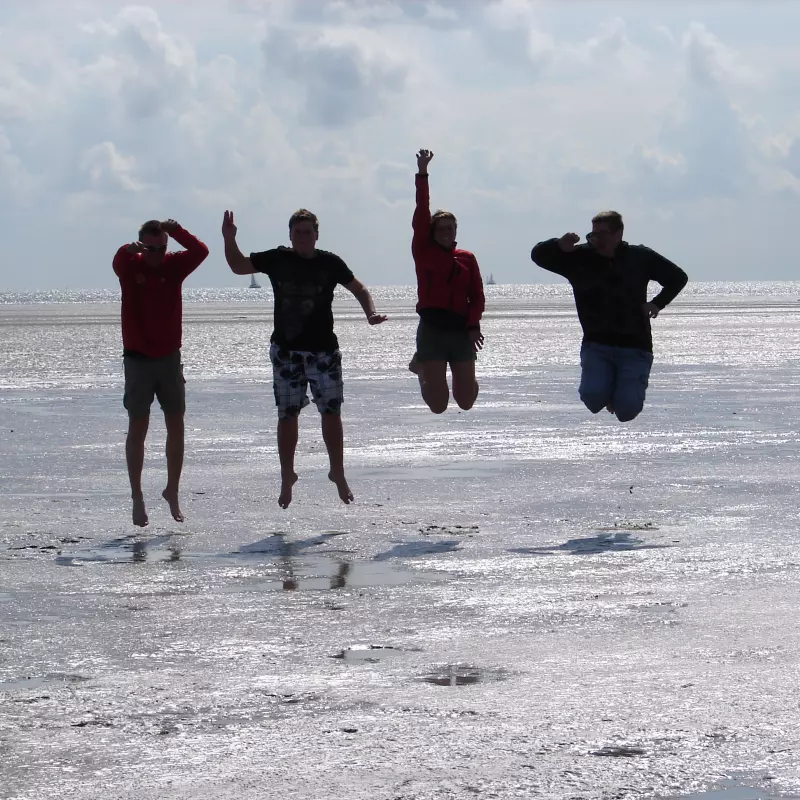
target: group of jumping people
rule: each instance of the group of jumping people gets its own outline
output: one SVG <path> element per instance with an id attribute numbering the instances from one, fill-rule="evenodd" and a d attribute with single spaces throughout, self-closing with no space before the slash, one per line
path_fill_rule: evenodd
<path id="1" fill-rule="evenodd" d="M 342 359 L 334 329 L 332 306 L 335 287 L 340 284 L 357 298 L 370 325 L 382 324 L 388 317 L 377 312 L 370 292 L 339 256 L 318 248 L 319 219 L 303 208 L 289 218 L 290 245 L 244 255 L 239 248 L 233 211 L 224 212 L 222 228 L 226 261 L 235 275 L 267 274 L 274 292 L 274 325 L 269 352 L 278 417 L 277 437 L 281 474 L 279 506 L 288 508 L 297 478 L 294 465 L 300 411 L 309 403 L 308 388 L 321 416 L 322 434 L 330 462 L 329 476 L 344 504 L 354 499 L 345 476 L 341 408 L 343 401 Z M 623 219 L 616 211 L 597 213 L 584 243 L 575 232 L 537 243 L 530 256 L 538 266 L 565 277 L 571 285 L 582 330 L 580 398 L 593 414 L 605 408 L 623 423 L 634 419 L 643 408 L 653 357 L 650 321 L 677 296 L 689 279 L 683 270 L 648 247 L 623 242 Z M 182 282 L 207 258 L 209 248 L 175 221 L 150 220 L 140 227 L 137 241 L 120 247 L 112 263 L 121 285 L 121 312 L 125 385 L 123 402 L 129 418 L 125 453 L 132 494 L 132 522 L 142 528 L 149 523 L 141 483 L 146 438 L 152 401 L 157 397 L 166 421 L 167 484 L 162 494 L 175 521 L 184 521 L 178 498 L 184 451 L 185 384 L 182 362 Z M 452 396 L 461 409 L 471 409 L 480 393 L 475 370 L 477 355 L 485 343 L 480 323 L 486 306 L 481 273 L 475 254 L 456 246 L 457 219 L 449 210 L 431 213 L 428 169 L 434 153 L 424 149 L 417 152 L 416 197 L 411 248 L 416 270 L 418 292 L 416 349 L 408 368 L 417 375 L 423 400 L 433 413 L 443 413 L 449 404 L 448 366 L 452 377 Z M 648 282 L 661 284 L 661 291 L 648 302 Z M 185 249 L 177 252 L 167 251 L 170 237 Z"/>

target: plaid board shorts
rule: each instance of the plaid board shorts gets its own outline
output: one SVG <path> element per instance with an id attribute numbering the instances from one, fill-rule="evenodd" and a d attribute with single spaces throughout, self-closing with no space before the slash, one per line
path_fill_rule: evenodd
<path id="1" fill-rule="evenodd" d="M 297 416 L 304 407 L 310 403 L 307 393 L 309 383 L 314 401 L 320 413 L 340 414 L 343 398 L 343 387 L 340 351 L 328 352 L 315 352 L 288 350 L 273 343 L 270 348 L 270 358 L 273 368 L 273 387 L 279 419 L 285 419 Z"/>

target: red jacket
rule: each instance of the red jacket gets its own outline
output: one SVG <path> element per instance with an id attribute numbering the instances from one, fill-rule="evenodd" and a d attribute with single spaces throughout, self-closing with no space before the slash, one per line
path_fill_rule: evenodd
<path id="1" fill-rule="evenodd" d="M 166 253 L 162 265 L 158 267 L 147 266 L 140 253 L 127 253 L 127 244 L 118 250 L 113 261 L 113 268 L 120 281 L 122 296 L 121 319 L 124 350 L 139 353 L 152 358 L 164 357 L 181 348 L 182 340 L 182 283 L 208 256 L 209 251 L 206 245 L 181 227 L 169 234 L 186 250 Z"/>
<path id="2" fill-rule="evenodd" d="M 416 189 L 416 206 L 412 222 L 413 231 L 412 252 L 415 264 L 418 286 L 418 302 L 416 308 L 418 313 L 428 309 L 440 309 L 465 318 L 467 327 L 478 327 L 485 305 L 485 299 L 481 274 L 476 258 L 471 252 L 454 247 L 450 251 L 435 243 L 431 236 L 431 219 L 428 176 L 417 174 L 415 179 Z"/>

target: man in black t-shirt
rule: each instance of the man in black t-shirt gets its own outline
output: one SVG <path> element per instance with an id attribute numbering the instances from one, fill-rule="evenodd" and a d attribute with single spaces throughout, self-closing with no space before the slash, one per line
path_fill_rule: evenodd
<path id="1" fill-rule="evenodd" d="M 340 284 L 350 291 L 360 303 L 371 325 L 382 323 L 387 317 L 377 314 L 370 292 L 353 274 L 342 259 L 332 253 L 317 249 L 318 219 L 310 212 L 302 208 L 290 217 L 289 228 L 291 246 L 243 255 L 236 241 L 237 230 L 232 212 L 225 211 L 222 229 L 227 263 L 235 274 L 246 276 L 260 271 L 270 278 L 274 294 L 274 329 L 271 337 L 270 358 L 273 366 L 274 392 L 279 415 L 278 444 L 282 481 L 279 504 L 284 509 L 291 503 L 293 485 L 298 479 L 293 467 L 298 437 L 298 420 L 301 409 L 309 404 L 307 389 L 310 384 L 314 401 L 321 415 L 323 437 L 330 460 L 329 479 L 335 483 L 341 500 L 348 504 L 354 499 L 345 477 L 343 461 L 343 433 L 340 413 L 343 400 L 341 357 L 334 329 L 332 306 L 335 287 Z"/>

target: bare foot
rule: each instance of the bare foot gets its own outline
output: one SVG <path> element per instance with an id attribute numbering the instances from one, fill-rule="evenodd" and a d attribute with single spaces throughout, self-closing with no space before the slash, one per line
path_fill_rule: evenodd
<path id="1" fill-rule="evenodd" d="M 132 521 L 135 526 L 144 527 L 148 525 L 149 521 L 144 501 L 142 497 L 137 498 L 133 498 L 132 517 Z"/>
<path id="2" fill-rule="evenodd" d="M 298 481 L 298 477 L 296 473 L 292 472 L 290 475 L 282 476 L 281 489 L 278 501 L 279 506 L 284 509 L 288 508 L 292 500 L 292 492 L 294 484 Z"/>
<path id="3" fill-rule="evenodd" d="M 173 519 L 179 522 L 184 522 L 184 517 L 179 505 L 178 492 L 173 490 L 165 489 L 162 494 L 163 499 L 168 503 Z"/>
<path id="4" fill-rule="evenodd" d="M 334 482 L 337 488 L 340 499 L 346 504 L 348 504 L 354 501 L 354 497 L 345 478 L 344 474 L 336 475 L 331 471 L 328 476 L 330 481 Z"/>
<path id="5" fill-rule="evenodd" d="M 615 410 L 611 404 L 608 404 L 607 407 L 607 411 L 612 414 L 615 414 Z"/>

